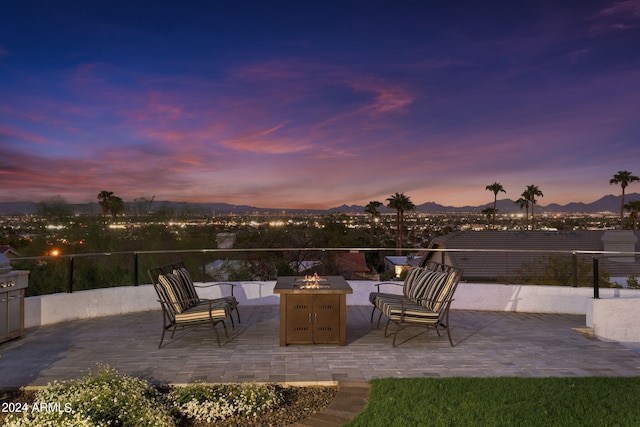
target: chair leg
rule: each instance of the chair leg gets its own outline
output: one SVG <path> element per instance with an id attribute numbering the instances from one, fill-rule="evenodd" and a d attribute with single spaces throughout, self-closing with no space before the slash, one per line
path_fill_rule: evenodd
<path id="1" fill-rule="evenodd" d="M 213 329 L 215 333 L 217 339 L 218 347 L 221 347 L 220 337 L 216 327 L 215 328 L 215 323 L 213 323 Z M 225 330 L 226 332 L 226 327 Z"/>
<path id="2" fill-rule="evenodd" d="M 240 315 L 237 304 L 236 304 L 234 308 L 235 308 L 237 319 L 239 324 L 241 323 L 240 316 Z"/>
<path id="3" fill-rule="evenodd" d="M 160 342 L 158 346 L 159 350 L 160 349 L 163 342 L 166 330 L 166 328 L 164 325 L 163 328 Z"/>
<path id="4" fill-rule="evenodd" d="M 226 338 L 230 337 L 228 335 L 228 333 L 227 328 L 225 323 L 224 320 L 220 320 L 221 324 L 222 323 L 225 333 Z"/>
<path id="5" fill-rule="evenodd" d="M 380 313 L 378 317 L 376 328 L 379 329 L 380 327 L 380 323 L 382 316 L 382 311 L 380 311 Z"/>
<path id="6" fill-rule="evenodd" d="M 229 315 L 230 321 L 231 319 L 232 329 L 235 329 L 235 323 L 233 319 L 231 312 Z"/>
<path id="7" fill-rule="evenodd" d="M 384 337 L 386 338 L 388 336 L 387 333 L 388 327 L 390 323 L 390 319 L 388 319 L 384 329 Z"/>
<path id="8" fill-rule="evenodd" d="M 456 346 L 454 344 L 451 336 L 449 327 L 447 325 L 446 331 L 447 329 L 447 333 L 451 346 L 454 347 Z"/>
<path id="9" fill-rule="evenodd" d="M 373 319 L 376 308 L 376 307 L 374 304 L 373 307 L 371 314 L 371 318 L 370 322 L 373 323 Z"/>
<path id="10" fill-rule="evenodd" d="M 446 312 L 444 317 L 444 321 L 440 321 L 439 324 L 445 328 L 451 345 L 453 347 L 455 346 L 453 342 L 450 330 L 449 314 L 450 314 L 449 306 L 446 307 Z"/>
<path id="11" fill-rule="evenodd" d="M 396 347 L 396 339 L 397 335 L 401 328 L 399 323 L 393 336 L 392 347 Z"/>

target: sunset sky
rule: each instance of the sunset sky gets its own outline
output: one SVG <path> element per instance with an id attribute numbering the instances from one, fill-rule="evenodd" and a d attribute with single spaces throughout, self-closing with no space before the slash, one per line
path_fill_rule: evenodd
<path id="1" fill-rule="evenodd" d="M 640 176 L 640 0 L 606 1 L 531 0 L 527 1 L 231 1 L 109 1 L 24 0 L 3 2 L 0 14 L 0 201 L 41 201 L 57 194 L 71 203 L 95 201 L 100 190 L 111 191 L 125 201 L 155 196 L 156 200 L 219 202 L 281 208 L 328 208 L 344 204 L 365 204 L 403 191 L 416 204 L 431 202 L 454 206 L 488 203 L 494 198 L 484 187 L 498 180 L 508 192 L 498 197 L 517 199 L 528 184 L 536 184 L 544 194 L 538 204 L 590 202 L 608 194 L 620 194 L 620 187 L 609 185 L 609 178 L 622 169 Z M 640 183 L 632 183 L 626 192 L 640 192 Z"/>

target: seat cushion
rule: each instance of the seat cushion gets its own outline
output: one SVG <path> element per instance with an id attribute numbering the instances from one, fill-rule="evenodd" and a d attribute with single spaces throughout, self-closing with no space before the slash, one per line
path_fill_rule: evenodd
<path id="1" fill-rule="evenodd" d="M 379 298 L 393 298 L 400 299 L 398 298 L 403 298 L 406 296 L 399 294 L 388 293 L 378 292 L 371 292 L 369 295 L 369 301 L 374 305 L 376 305 L 376 300 Z"/>
<path id="2" fill-rule="evenodd" d="M 386 300 L 381 303 L 381 310 L 391 321 L 401 321 L 410 323 L 433 324 L 438 323 L 439 313 L 434 312 L 420 305 L 407 300 L 404 301 L 404 305 L 396 300 Z"/>
<path id="3" fill-rule="evenodd" d="M 196 305 L 180 313 L 175 315 L 175 319 L 176 323 L 181 323 L 205 321 L 210 319 L 217 320 L 224 320 L 229 314 L 229 310 L 228 305 L 224 302 L 213 302 L 210 307 L 209 301 L 201 301 Z"/>

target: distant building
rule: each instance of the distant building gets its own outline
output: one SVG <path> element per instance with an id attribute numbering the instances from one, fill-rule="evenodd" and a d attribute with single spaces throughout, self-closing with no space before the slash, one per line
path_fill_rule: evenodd
<path id="1" fill-rule="evenodd" d="M 439 251 L 429 253 L 430 259 L 463 268 L 463 280 L 472 281 L 503 282 L 509 283 L 510 279 L 516 276 L 523 263 L 532 262 L 543 257 L 554 257 L 554 251 L 605 251 L 640 252 L 640 231 L 620 230 L 530 231 L 506 231 L 489 230 L 480 232 L 472 231 L 461 231 L 437 237 L 432 240 L 430 248 L 441 249 L 467 249 L 474 250 L 467 252 Z M 640 263 L 637 255 L 624 256 L 618 255 L 599 255 L 598 260 L 600 269 L 608 273 L 612 281 L 624 286 L 628 275 L 636 277 L 640 276 Z M 582 256 L 591 262 L 591 256 Z"/>
<path id="2" fill-rule="evenodd" d="M 422 261 L 422 255 L 415 255 L 411 254 L 406 256 L 385 256 L 384 260 L 384 264 L 385 270 L 391 270 L 394 272 L 394 276 L 397 278 L 401 277 L 403 271 L 407 270 L 413 266 L 419 266 Z"/>
<path id="3" fill-rule="evenodd" d="M 0 254 L 4 255 L 8 258 L 10 258 L 19 257 L 19 253 L 9 245 L 0 245 Z"/>
<path id="4" fill-rule="evenodd" d="M 371 270 L 367 264 L 364 253 L 360 252 L 349 252 L 345 253 L 336 253 L 332 261 L 332 267 L 324 265 L 322 260 L 307 260 L 299 264 L 299 274 L 313 274 L 314 272 L 330 270 L 330 274 L 339 275 L 348 280 L 379 280 L 379 275 Z"/>
<path id="5" fill-rule="evenodd" d="M 376 280 L 380 277 L 373 272 L 366 263 L 365 254 L 361 252 L 350 252 L 346 253 L 340 253 L 336 254 L 337 274 L 342 276 L 348 280 Z"/>

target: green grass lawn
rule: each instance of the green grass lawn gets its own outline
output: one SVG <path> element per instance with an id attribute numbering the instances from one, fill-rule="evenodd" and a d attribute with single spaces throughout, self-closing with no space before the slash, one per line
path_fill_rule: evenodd
<path id="1" fill-rule="evenodd" d="M 640 426 L 640 378 L 581 377 L 577 378 L 502 378 L 422 378 L 373 380 L 367 409 L 347 425 L 351 427 L 360 426 L 519 426 Z"/>

